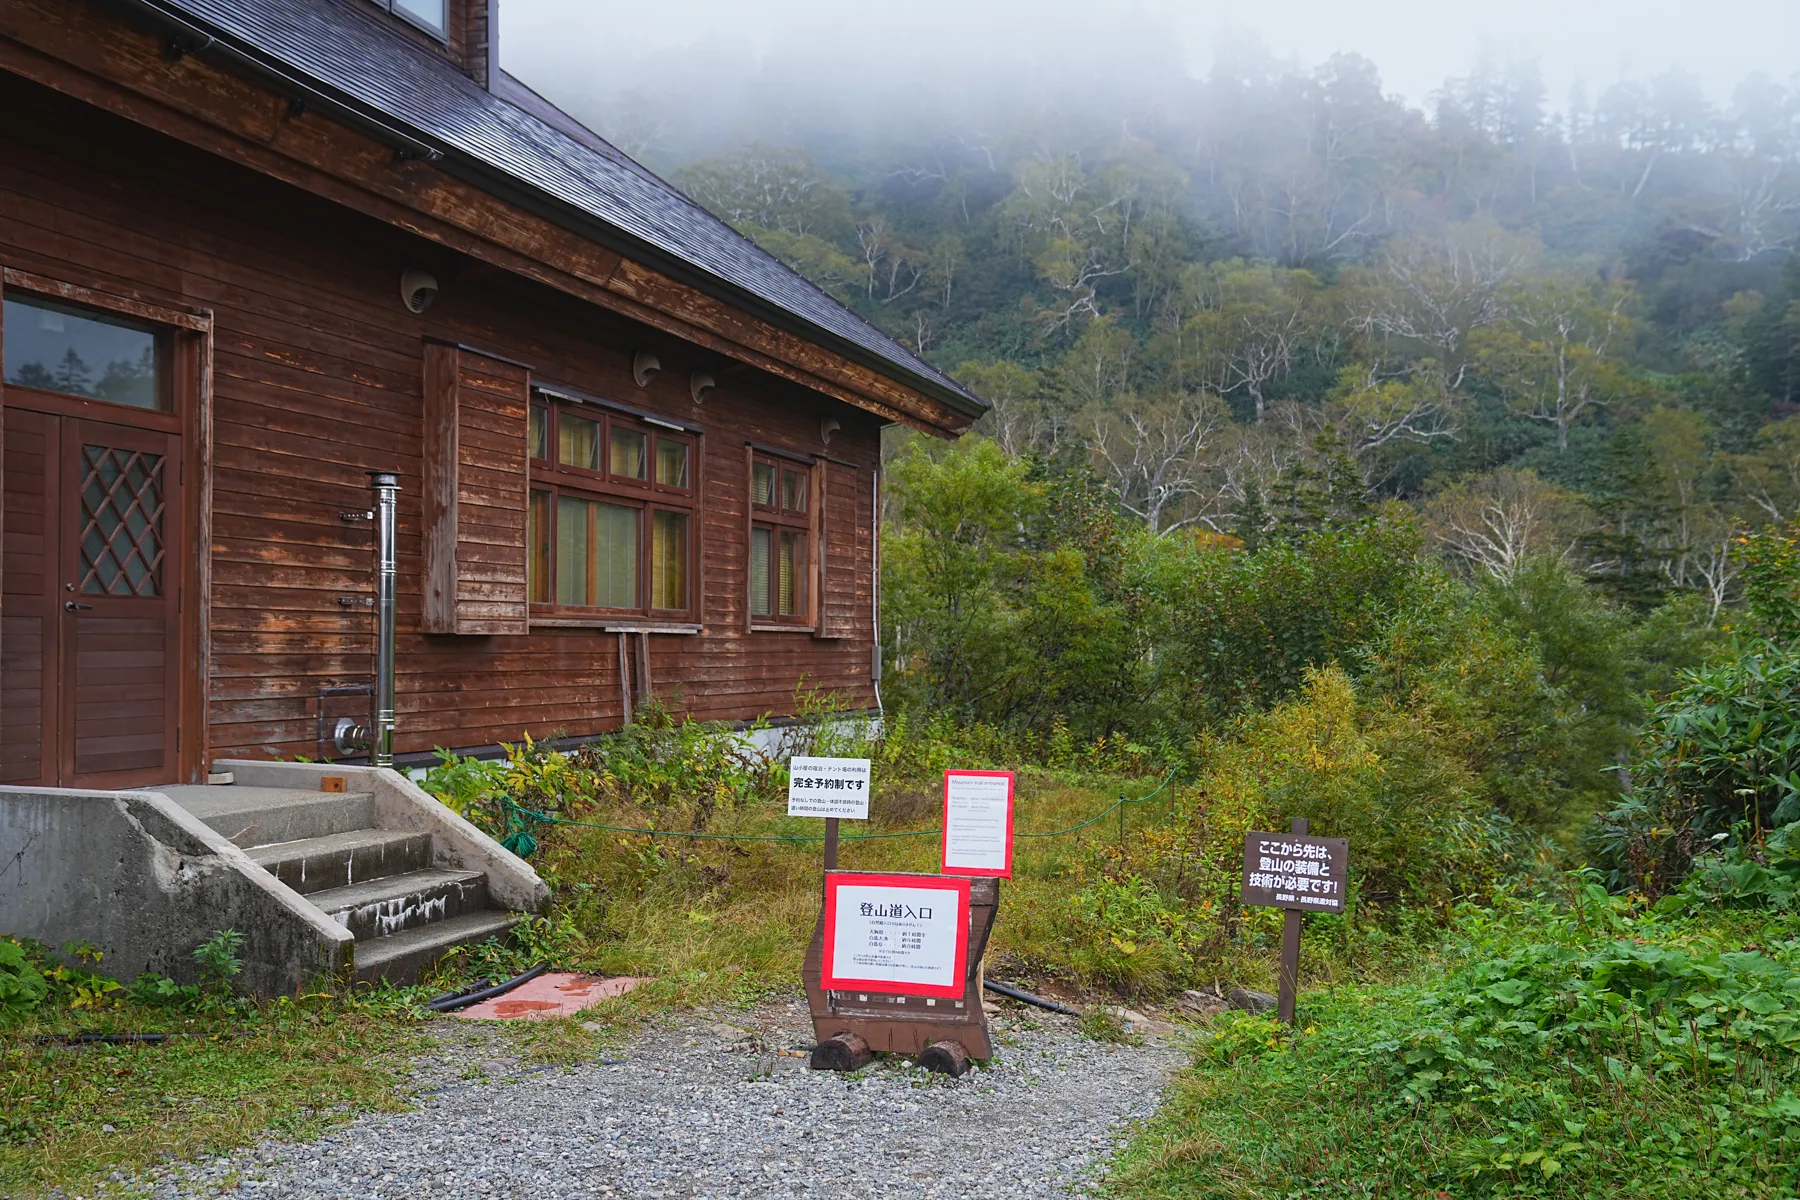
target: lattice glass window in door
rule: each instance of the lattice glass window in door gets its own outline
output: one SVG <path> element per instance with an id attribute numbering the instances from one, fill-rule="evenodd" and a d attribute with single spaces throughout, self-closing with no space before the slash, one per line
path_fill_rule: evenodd
<path id="1" fill-rule="evenodd" d="M 165 556 L 164 523 L 165 499 L 164 456 L 141 451 L 85 444 L 82 448 L 80 563 L 81 569 L 80 592 L 92 595 L 155 597 L 162 594 L 161 571 Z"/>

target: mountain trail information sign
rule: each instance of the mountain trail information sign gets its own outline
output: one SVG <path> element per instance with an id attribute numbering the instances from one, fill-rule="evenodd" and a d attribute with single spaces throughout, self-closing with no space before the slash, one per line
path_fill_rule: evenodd
<path id="1" fill-rule="evenodd" d="M 945 774 L 941 868 L 944 874 L 1012 878 L 1014 797 L 1015 777 L 1011 771 L 948 770 Z"/>
<path id="2" fill-rule="evenodd" d="M 1337 913 L 1345 912 L 1348 881 L 1348 839 L 1312 837 L 1307 819 L 1294 818 L 1287 833 L 1249 832 L 1245 835 L 1241 901 L 1246 905 L 1285 908 L 1278 1005 L 1279 1020 L 1290 1025 L 1294 1024 L 1302 912 Z"/>
<path id="3" fill-rule="evenodd" d="M 822 973 L 822 986 L 835 991 L 874 990 L 897 995 L 958 998 L 964 994 L 969 930 L 970 882 L 966 879 L 900 874 L 833 872 L 826 876 Z"/>

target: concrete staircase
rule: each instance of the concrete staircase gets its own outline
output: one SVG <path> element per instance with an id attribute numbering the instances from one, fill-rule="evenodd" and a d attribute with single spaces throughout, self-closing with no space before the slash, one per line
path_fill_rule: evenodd
<path id="1" fill-rule="evenodd" d="M 518 916 L 492 904 L 487 873 L 446 862 L 445 847 L 433 844 L 441 835 L 415 827 L 385 828 L 374 791 L 326 792 L 301 788 L 233 785 L 168 785 L 157 790 L 244 851 L 257 864 L 354 936 L 353 963 L 356 978 L 411 983 L 430 965 L 457 946 L 507 934 Z M 363 781 L 352 774 L 351 786 Z"/>

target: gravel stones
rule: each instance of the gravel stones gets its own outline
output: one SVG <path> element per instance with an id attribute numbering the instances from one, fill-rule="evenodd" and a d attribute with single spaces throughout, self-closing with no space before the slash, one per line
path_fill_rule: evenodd
<path id="1" fill-rule="evenodd" d="M 156 1200 L 215 1195 L 284 1199 L 610 1197 L 703 1200 L 817 1196 L 841 1200 L 899 1197 L 968 1199 L 1089 1195 L 1126 1122 L 1150 1115 L 1182 1053 L 1159 1038 L 1140 1046 L 1104 1046 L 1077 1036 L 1072 1018 L 1009 1013 L 994 1024 L 1000 1052 L 992 1064 L 951 1080 L 890 1056 L 851 1076 L 809 1071 L 805 1058 L 779 1052 L 812 1039 L 803 1005 L 793 1002 L 729 1018 L 687 1012 L 641 1032 L 617 1059 L 526 1073 L 493 1060 L 494 1046 L 450 1046 L 421 1061 L 419 1109 L 364 1118 L 314 1143 L 269 1144 L 172 1170 L 147 1186 Z M 478 1062 L 487 1081 L 462 1078 Z"/>

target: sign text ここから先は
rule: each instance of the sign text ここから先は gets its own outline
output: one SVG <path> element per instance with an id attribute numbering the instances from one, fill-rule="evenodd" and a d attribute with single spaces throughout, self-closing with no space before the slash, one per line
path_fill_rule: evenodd
<path id="1" fill-rule="evenodd" d="M 1313 837 L 1305 834 L 1252 832 L 1245 835 L 1242 899 L 1245 905 L 1278 907 L 1302 911 L 1336 913 L 1344 911 L 1348 863 L 1347 839 Z"/>

